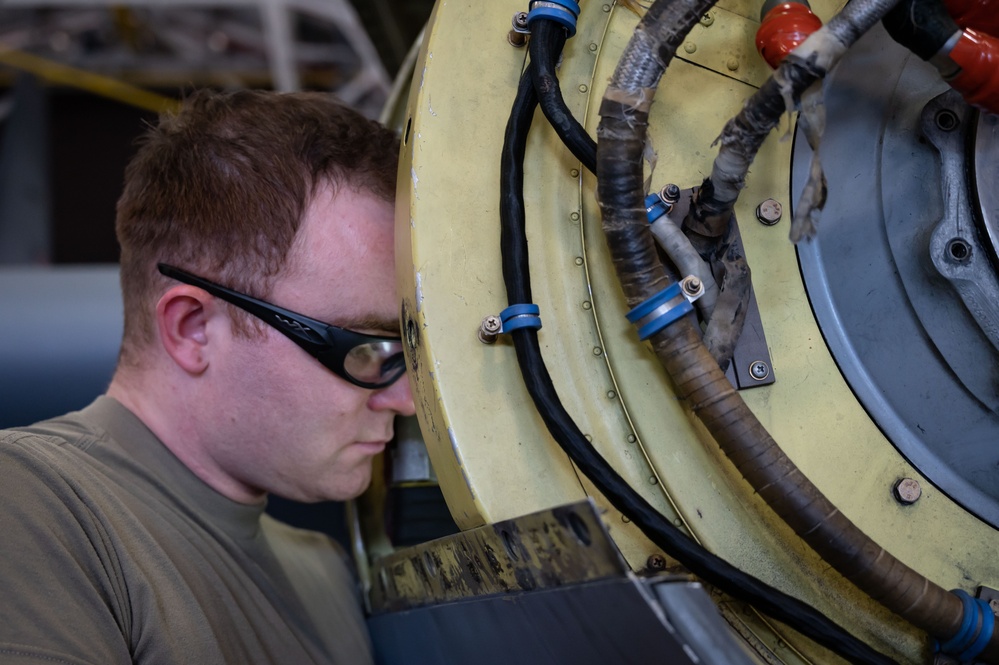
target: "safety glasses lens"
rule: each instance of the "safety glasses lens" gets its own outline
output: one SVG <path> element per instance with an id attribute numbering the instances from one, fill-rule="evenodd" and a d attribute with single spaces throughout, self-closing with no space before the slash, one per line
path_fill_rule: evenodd
<path id="1" fill-rule="evenodd" d="M 406 370 L 401 341 L 395 340 L 366 343 L 353 347 L 348 353 L 344 361 L 344 370 L 352 377 L 361 382 L 369 384 L 388 385 L 398 378 Z"/>

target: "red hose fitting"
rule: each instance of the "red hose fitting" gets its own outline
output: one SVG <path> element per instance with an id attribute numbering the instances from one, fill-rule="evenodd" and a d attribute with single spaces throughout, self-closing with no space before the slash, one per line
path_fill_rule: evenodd
<path id="1" fill-rule="evenodd" d="M 969 28 L 964 30 L 961 36 L 949 54 L 950 58 L 961 68 L 960 72 L 948 81 L 952 88 L 960 92 L 967 102 L 984 110 L 994 113 L 999 113 L 999 39 Z"/>
<path id="2" fill-rule="evenodd" d="M 992 0 L 945 0 L 945 5 L 949 14 L 961 28 L 971 28 L 999 38 L 999 3 Z"/>
<path id="3" fill-rule="evenodd" d="M 810 9 L 807 5 L 796 2 L 785 2 L 774 7 L 766 13 L 756 34 L 756 46 L 761 55 L 772 68 L 776 69 L 787 54 L 803 42 L 810 35 L 822 27 L 822 22 Z"/>

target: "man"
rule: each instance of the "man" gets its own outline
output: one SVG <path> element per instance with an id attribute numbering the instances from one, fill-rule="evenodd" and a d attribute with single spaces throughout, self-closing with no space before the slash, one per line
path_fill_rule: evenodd
<path id="1" fill-rule="evenodd" d="M 392 437 L 394 416 L 414 413 L 401 355 L 393 256 L 393 198 L 398 144 L 394 134 L 319 94 L 240 93 L 196 93 L 148 134 L 128 169 L 117 216 L 126 325 L 118 366 L 107 393 L 81 412 L 0 434 L 0 661 L 7 663 L 121 664 L 300 663 L 369 663 L 373 657 L 352 580 L 341 551 L 325 536 L 284 526 L 263 514 L 268 492 L 302 501 L 349 499 L 369 485 L 372 459 Z"/>

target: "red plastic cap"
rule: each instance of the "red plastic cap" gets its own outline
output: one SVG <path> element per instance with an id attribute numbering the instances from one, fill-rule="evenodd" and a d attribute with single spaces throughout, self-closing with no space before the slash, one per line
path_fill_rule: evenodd
<path id="1" fill-rule="evenodd" d="M 756 35 L 756 46 L 761 55 L 772 68 L 776 69 L 787 54 L 803 42 L 810 35 L 822 27 L 822 22 L 806 5 L 795 2 L 785 2 L 772 8 L 764 17 Z"/>
<path id="2" fill-rule="evenodd" d="M 999 37 L 999 3 L 995 0 L 944 0 L 948 12 L 958 25 L 963 28 L 971 28 L 978 31 L 987 33 L 993 36 Z"/>
<path id="3" fill-rule="evenodd" d="M 949 81 L 950 86 L 960 92 L 967 102 L 981 109 L 994 113 L 999 113 L 999 38 L 969 28 L 964 30 L 962 35 L 950 53 L 950 58 L 961 67 L 960 73 Z"/>

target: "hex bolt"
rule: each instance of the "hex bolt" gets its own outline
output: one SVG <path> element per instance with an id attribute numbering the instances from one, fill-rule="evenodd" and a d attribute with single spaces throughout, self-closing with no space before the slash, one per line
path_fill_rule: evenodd
<path id="1" fill-rule="evenodd" d="M 494 315 L 489 315 L 484 318 L 481 323 L 478 332 L 478 337 L 481 342 L 485 344 L 491 344 L 495 342 L 502 328 L 502 323 L 499 317 Z"/>
<path id="2" fill-rule="evenodd" d="M 904 505 L 910 505 L 915 503 L 921 496 L 921 489 L 919 483 L 915 479 L 909 478 L 903 478 L 894 485 L 893 493 L 897 501 Z"/>
<path id="3" fill-rule="evenodd" d="M 667 562 L 664 556 L 660 554 L 653 554 L 647 558 L 647 568 L 651 571 L 661 571 L 665 570 Z"/>
<path id="4" fill-rule="evenodd" d="M 751 362 L 749 372 L 752 378 L 759 381 L 765 380 L 770 375 L 770 369 L 767 363 L 761 360 Z"/>
<path id="5" fill-rule="evenodd" d="M 766 225 L 771 226 L 777 224 L 780 220 L 782 216 L 782 207 L 780 203 L 774 199 L 768 198 L 759 204 L 756 210 L 757 220 Z"/>

